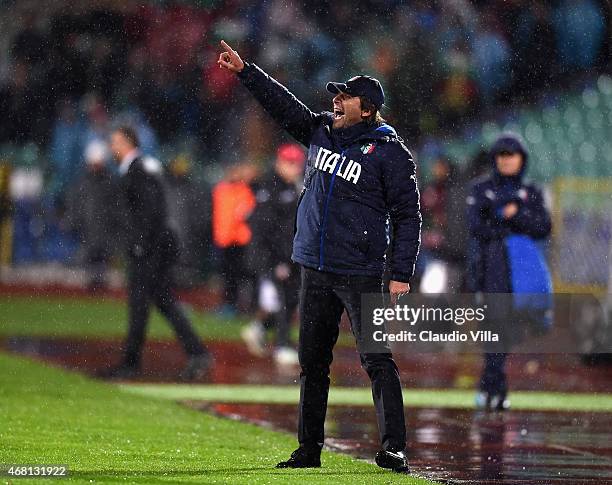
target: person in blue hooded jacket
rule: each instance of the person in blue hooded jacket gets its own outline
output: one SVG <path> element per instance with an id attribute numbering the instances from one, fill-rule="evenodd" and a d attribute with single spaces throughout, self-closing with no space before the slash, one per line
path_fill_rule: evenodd
<path id="1" fill-rule="evenodd" d="M 243 84 L 271 116 L 298 141 L 309 148 L 303 190 L 298 203 L 292 259 L 301 266 L 299 361 L 301 366 L 298 437 L 300 446 L 289 459 L 276 465 L 282 468 L 320 467 L 320 454 L 324 439 L 324 426 L 329 386 L 329 368 L 338 334 L 341 315 L 346 310 L 355 336 L 359 341 L 361 322 L 361 294 L 381 292 L 383 271 L 388 270 L 391 280 L 388 286 L 392 301 L 409 291 L 420 242 L 421 219 L 415 165 L 411 154 L 393 128 L 384 122 L 378 113 L 384 102 L 384 92 L 379 82 L 370 76 L 356 76 L 343 83 L 327 83 L 327 90 L 334 94 L 332 112 L 314 113 L 283 86 L 254 64 L 244 62 L 235 50 L 222 41 L 223 51 L 218 59 L 219 66 L 236 73 Z M 408 471 L 405 455 L 406 435 L 399 371 L 390 353 L 360 353 L 361 364 L 371 379 L 382 447 L 375 457 L 379 466 L 401 472 Z M 390 228 L 393 234 L 390 261 L 385 260 Z"/>
<path id="2" fill-rule="evenodd" d="M 524 318 L 543 328 L 550 325 L 551 311 L 551 285 L 547 266 L 538 243 L 549 235 L 551 230 L 551 221 L 549 213 L 545 206 L 541 190 L 535 184 L 524 181 L 524 175 L 527 168 L 528 153 L 521 139 L 512 133 L 500 135 L 490 150 L 493 166 L 492 172 L 473 181 L 467 200 L 468 227 L 470 236 L 467 259 L 467 286 L 469 291 L 486 294 L 511 294 L 509 299 L 502 296 L 490 298 L 487 312 L 506 340 L 499 346 L 504 349 L 485 349 L 485 361 L 477 398 L 477 406 L 492 410 L 503 410 L 509 407 L 508 393 L 505 370 L 506 353 Z"/>

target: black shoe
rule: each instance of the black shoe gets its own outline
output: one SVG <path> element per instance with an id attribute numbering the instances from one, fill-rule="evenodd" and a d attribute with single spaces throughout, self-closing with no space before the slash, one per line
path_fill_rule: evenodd
<path id="1" fill-rule="evenodd" d="M 510 409 L 510 402 L 505 392 L 501 394 L 496 394 L 490 397 L 490 401 L 491 405 L 491 409 L 495 411 L 505 411 Z"/>
<path id="2" fill-rule="evenodd" d="M 375 457 L 375 462 L 379 467 L 389 469 L 399 473 L 409 473 L 409 468 L 405 453 L 402 451 L 380 450 Z"/>
<path id="3" fill-rule="evenodd" d="M 140 375 L 140 371 L 138 366 L 133 365 L 121 364 L 121 365 L 102 370 L 96 376 L 104 379 L 119 380 L 127 380 L 132 379 Z"/>
<path id="4" fill-rule="evenodd" d="M 506 393 L 492 394 L 482 391 L 477 394 L 476 399 L 476 406 L 478 409 L 482 409 L 486 411 L 505 411 L 510 409 L 510 402 L 508 398 Z"/>
<path id="5" fill-rule="evenodd" d="M 206 375 L 213 365 L 213 357 L 207 352 L 202 354 L 193 356 L 190 357 L 185 367 L 180 374 L 180 379 L 183 381 L 191 381 L 196 380 Z"/>
<path id="6" fill-rule="evenodd" d="M 288 461 L 277 463 L 276 468 L 315 468 L 321 466 L 320 455 L 320 449 L 310 450 L 300 447 L 292 453 Z"/>

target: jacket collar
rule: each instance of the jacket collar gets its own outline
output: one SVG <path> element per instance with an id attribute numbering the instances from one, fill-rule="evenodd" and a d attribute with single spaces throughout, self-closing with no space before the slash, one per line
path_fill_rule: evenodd
<path id="1" fill-rule="evenodd" d="M 368 132 L 369 139 L 380 140 L 388 141 L 392 139 L 399 139 L 397 133 L 393 127 L 385 123 L 382 123 L 369 133 Z"/>
<path id="2" fill-rule="evenodd" d="M 120 175 L 123 176 L 127 174 L 130 167 L 135 159 L 137 159 L 140 155 L 139 149 L 134 149 L 127 154 L 122 160 L 119 166 L 118 170 Z"/>
<path id="3" fill-rule="evenodd" d="M 364 122 L 360 122 L 347 128 L 339 129 L 331 129 L 331 133 L 335 140 L 342 148 L 346 148 L 359 140 L 376 140 L 387 141 L 398 138 L 397 134 L 394 128 L 385 123 L 378 125 L 369 125 Z"/>

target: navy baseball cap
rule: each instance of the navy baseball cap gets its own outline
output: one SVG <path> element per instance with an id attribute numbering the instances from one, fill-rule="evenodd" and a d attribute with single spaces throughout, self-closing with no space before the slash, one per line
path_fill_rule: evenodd
<path id="1" fill-rule="evenodd" d="M 371 76 L 363 75 L 359 75 L 354 77 L 353 77 L 344 83 L 334 82 L 327 83 L 326 88 L 328 91 L 334 94 L 345 93 L 351 96 L 363 96 L 367 98 L 379 109 L 381 108 L 384 103 L 384 91 L 379 81 Z"/>

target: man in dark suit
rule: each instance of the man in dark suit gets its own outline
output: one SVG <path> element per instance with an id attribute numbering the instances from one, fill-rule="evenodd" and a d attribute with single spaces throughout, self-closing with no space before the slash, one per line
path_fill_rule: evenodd
<path id="1" fill-rule="evenodd" d="M 130 378 L 138 373 L 151 301 L 155 304 L 164 317 L 169 321 L 189 357 L 188 364 L 180 375 L 183 380 L 192 380 L 202 375 L 211 365 L 211 357 L 192 328 L 191 324 L 181 309 L 171 291 L 170 269 L 178 256 L 178 247 L 175 236 L 167 221 L 167 210 L 162 181 L 161 163 L 150 157 L 143 157 L 139 150 L 139 141 L 136 133 L 131 127 L 120 127 L 111 134 L 111 147 L 121 178 L 120 182 L 125 215 L 128 262 L 129 327 L 123 363 L 106 374 L 110 378 Z"/>

